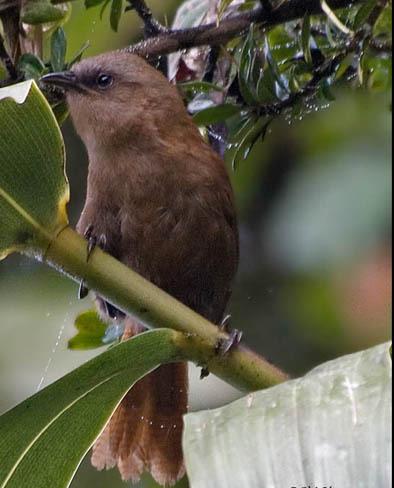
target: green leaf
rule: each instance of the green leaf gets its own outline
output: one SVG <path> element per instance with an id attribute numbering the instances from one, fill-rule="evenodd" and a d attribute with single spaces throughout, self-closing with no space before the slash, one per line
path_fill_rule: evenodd
<path id="1" fill-rule="evenodd" d="M 257 95 L 254 93 L 255 89 L 253 85 L 252 75 L 253 71 L 253 64 L 256 52 L 256 46 L 254 40 L 254 30 L 252 25 L 242 47 L 240 58 L 238 74 L 238 83 L 241 95 L 244 101 L 249 105 L 254 105 L 257 101 Z"/>
<path id="2" fill-rule="evenodd" d="M 33 54 L 29 53 L 25 53 L 19 58 L 18 65 L 18 70 L 22 72 L 26 79 L 33 79 L 37 80 L 41 77 L 44 72 L 46 68 L 41 59 Z"/>
<path id="3" fill-rule="evenodd" d="M 85 8 L 88 8 L 86 9 L 99 5 L 105 1 L 103 0 L 85 0 Z"/>
<path id="4" fill-rule="evenodd" d="M 77 63 L 81 60 L 84 53 L 90 46 L 90 42 L 88 41 L 86 41 L 78 51 L 72 59 L 68 64 L 69 69 L 72 66 Z"/>
<path id="5" fill-rule="evenodd" d="M 23 2 L 22 6 L 21 15 L 21 21 L 28 24 L 35 25 L 46 23 L 62 21 L 68 15 L 66 10 L 63 10 L 54 6 L 47 0 L 32 0 Z"/>
<path id="6" fill-rule="evenodd" d="M 103 16 L 108 6 L 111 1 L 112 0 L 104 0 L 104 1 L 100 10 L 100 20 L 104 19 L 103 18 Z"/>
<path id="7" fill-rule="evenodd" d="M 177 360 L 177 349 L 173 341 L 175 332 L 165 329 L 161 329 L 141 334 L 112 348 L 33 396 L 0 417 L 0 488 L 64 488 L 68 487 L 80 462 L 102 430 L 108 419 L 124 395 L 135 382 L 159 365 L 168 362 Z"/>
<path id="8" fill-rule="evenodd" d="M 105 344 L 104 339 L 108 324 L 102 321 L 96 310 L 89 310 L 78 315 L 75 321 L 74 325 L 78 332 L 68 343 L 68 348 L 80 350 L 92 349 L 104 346 Z"/>
<path id="9" fill-rule="evenodd" d="M 283 91 L 287 94 L 289 94 L 289 89 L 287 83 L 285 79 L 281 74 L 277 63 L 274 57 L 273 57 L 268 37 L 266 37 L 265 42 L 265 47 L 264 51 L 267 63 L 271 73 L 272 77 Z"/>
<path id="10" fill-rule="evenodd" d="M 123 11 L 123 0 L 112 0 L 111 10 L 110 15 L 110 24 L 112 29 L 116 32 L 117 32 L 119 24 Z"/>
<path id="11" fill-rule="evenodd" d="M 375 8 L 377 4 L 377 0 L 370 0 L 361 5 L 356 15 L 353 23 L 353 27 L 354 31 L 356 31 L 360 29 L 368 19 L 372 12 Z"/>
<path id="12" fill-rule="evenodd" d="M 64 148 L 62 136 L 53 114 L 45 98 L 38 88 L 34 81 L 27 81 L 12 86 L 0 89 L 0 258 L 7 256 L 10 252 L 31 249 L 43 251 L 54 236 L 67 225 L 66 205 L 69 198 L 69 187 L 64 171 Z"/>
<path id="13" fill-rule="evenodd" d="M 188 93 L 195 95 L 199 93 L 208 93 L 214 91 L 223 92 L 224 88 L 217 85 L 216 84 L 203 81 L 191 81 L 189 82 L 180 83 L 176 86 L 179 87 L 183 92 Z"/>
<path id="14" fill-rule="evenodd" d="M 311 21 L 309 15 L 305 15 L 302 26 L 301 39 L 302 49 L 306 63 L 311 67 L 313 63 L 310 45 L 311 33 Z"/>
<path id="15" fill-rule="evenodd" d="M 336 100 L 335 96 L 332 92 L 331 90 L 331 86 L 330 81 L 326 79 L 327 80 L 323 80 L 320 87 L 320 91 L 322 95 L 326 101 L 331 102 Z"/>
<path id="16" fill-rule="evenodd" d="M 193 116 L 193 120 L 197 125 L 204 126 L 212 125 L 227 120 L 227 119 L 236 115 L 241 111 L 241 107 L 235 105 L 229 104 L 223 104 L 205 109 L 197 113 Z"/>
<path id="17" fill-rule="evenodd" d="M 53 71 L 61 71 L 64 69 L 66 52 L 67 48 L 67 42 L 64 30 L 60 27 L 55 30 L 51 37 L 51 64 Z"/>
<path id="18" fill-rule="evenodd" d="M 267 131 L 272 121 L 271 117 L 268 121 L 266 116 L 261 116 L 258 120 L 253 122 L 247 129 L 245 134 L 242 138 L 240 143 L 237 145 L 237 149 L 234 154 L 232 160 L 232 166 L 235 171 L 238 167 L 240 161 L 245 160 L 248 156 L 254 145 L 261 136 L 264 140 Z"/>
<path id="19" fill-rule="evenodd" d="M 391 384 L 392 377 L 389 343 L 362 352 L 343 357 L 319 366 L 303 377 L 263 391 L 253 393 L 222 408 L 193 413 L 185 416 L 184 450 L 187 472 L 192 488 L 219 487 L 233 488 L 246 487 L 283 487 L 322 486 L 343 487 L 386 487 L 391 485 L 391 403 L 392 399 Z"/>

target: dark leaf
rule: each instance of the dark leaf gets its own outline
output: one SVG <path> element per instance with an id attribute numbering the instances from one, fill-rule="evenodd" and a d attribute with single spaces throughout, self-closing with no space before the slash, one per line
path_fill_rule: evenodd
<path id="1" fill-rule="evenodd" d="M 305 15 L 302 26 L 301 39 L 302 49 L 305 61 L 309 66 L 312 66 L 312 57 L 310 44 L 311 36 L 311 23 L 309 15 Z"/>
<path id="2" fill-rule="evenodd" d="M 257 96 L 255 93 L 255 89 L 252 78 L 253 66 L 256 50 L 256 45 L 253 38 L 254 32 L 253 25 L 251 27 L 242 48 L 240 58 L 238 74 L 238 82 L 241 95 L 246 104 L 253 105 L 258 102 Z"/>
<path id="3" fill-rule="evenodd" d="M 353 29 L 356 31 L 363 27 L 364 24 L 368 19 L 377 4 L 377 0 L 370 0 L 361 5 L 361 6 L 357 13 L 356 17 L 355 17 L 353 25 Z"/>
<path id="4" fill-rule="evenodd" d="M 259 139 L 261 137 L 264 139 L 267 132 L 268 128 L 272 121 L 271 117 L 268 121 L 266 116 L 262 116 L 257 121 L 253 121 L 252 125 L 246 133 L 239 144 L 234 154 L 232 161 L 232 166 L 235 171 L 238 167 L 240 161 L 245 160 L 249 155 L 254 145 Z"/>
<path id="5" fill-rule="evenodd" d="M 41 60 L 36 56 L 30 53 L 24 53 L 20 58 L 18 64 L 18 70 L 22 72 L 26 79 L 34 79 L 36 80 L 40 78 L 45 70 L 45 66 Z"/>
<path id="6" fill-rule="evenodd" d="M 86 9 L 99 5 L 105 1 L 106 0 L 85 0 L 85 8 L 88 8 Z"/>
<path id="7" fill-rule="evenodd" d="M 110 15 L 110 24 L 112 28 L 115 32 L 117 32 L 119 24 L 123 11 L 123 0 L 112 0 L 111 10 Z"/>
<path id="8" fill-rule="evenodd" d="M 236 115 L 241 111 L 241 107 L 236 105 L 228 104 L 220 105 L 208 108 L 197 113 L 193 116 L 193 120 L 197 125 L 204 126 L 212 125 L 217 123 L 225 121 L 227 119 Z"/>
<path id="9" fill-rule="evenodd" d="M 336 98 L 335 97 L 331 90 L 331 86 L 329 80 L 328 81 L 327 79 L 322 82 L 320 90 L 322 95 L 326 101 L 327 100 L 329 102 L 335 101 Z"/>
<path id="10" fill-rule="evenodd" d="M 188 94 L 195 95 L 202 92 L 204 93 L 208 93 L 211 91 L 219 91 L 221 92 L 225 90 L 216 84 L 202 81 L 191 81 L 189 82 L 179 83 L 177 86 L 184 92 Z"/>
<path id="11" fill-rule="evenodd" d="M 51 64 L 53 71 L 61 71 L 64 69 L 66 52 L 67 48 L 67 42 L 65 34 L 63 28 L 57 28 L 54 32 L 51 37 Z"/>
<path id="12" fill-rule="evenodd" d="M 265 47 L 264 51 L 266 60 L 267 60 L 268 66 L 270 70 L 273 77 L 279 86 L 284 92 L 288 94 L 289 90 L 285 78 L 281 74 L 279 68 L 275 59 L 272 54 L 269 42 L 267 36 L 265 42 Z"/>

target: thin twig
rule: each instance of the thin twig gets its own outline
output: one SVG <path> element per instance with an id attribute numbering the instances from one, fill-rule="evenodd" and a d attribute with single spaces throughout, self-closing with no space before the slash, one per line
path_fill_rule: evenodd
<path id="1" fill-rule="evenodd" d="M 130 6 L 125 10 L 135 10 L 144 23 L 144 35 L 145 39 L 153 37 L 163 33 L 167 32 L 167 29 L 163 26 L 154 18 L 152 13 L 150 9 L 146 4 L 144 0 L 128 0 Z"/>
<path id="2" fill-rule="evenodd" d="M 157 35 L 140 43 L 125 48 L 126 51 L 143 56 L 162 55 L 194 47 L 206 45 L 214 46 L 224 44 L 230 40 L 243 34 L 252 23 L 260 24 L 264 29 L 302 18 L 307 14 L 313 15 L 322 14 L 321 4 L 319 0 L 286 0 L 269 12 L 262 6 L 250 11 L 235 15 L 223 20 L 219 25 L 212 23 L 188 29 L 172 30 Z M 330 0 L 330 6 L 333 10 L 352 6 L 356 3 L 365 3 L 367 0 Z"/>
<path id="3" fill-rule="evenodd" d="M 314 96 L 319 88 L 321 82 L 334 74 L 338 68 L 340 64 L 346 57 L 350 53 L 357 50 L 357 48 L 360 44 L 362 33 L 360 33 L 352 38 L 352 39 L 342 51 L 331 59 L 327 59 L 314 70 L 314 74 L 312 78 L 303 89 L 290 95 L 285 99 L 279 102 L 272 104 L 268 104 L 259 108 L 259 115 L 279 116 L 281 114 L 287 109 L 292 107 L 300 100 L 309 98 Z"/>

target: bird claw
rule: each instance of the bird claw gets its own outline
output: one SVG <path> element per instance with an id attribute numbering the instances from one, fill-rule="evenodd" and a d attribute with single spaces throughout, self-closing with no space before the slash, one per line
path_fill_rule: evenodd
<path id="1" fill-rule="evenodd" d="M 219 356 L 223 356 L 227 354 L 230 350 L 239 345 L 241 341 L 243 333 L 237 329 L 233 329 L 230 333 L 228 338 L 219 339 L 216 345 L 215 351 Z"/>
<path id="2" fill-rule="evenodd" d="M 87 260 L 88 262 L 90 258 L 93 251 L 96 247 L 98 247 L 103 250 L 105 250 L 107 242 L 106 236 L 103 234 L 100 235 L 99 238 L 93 233 L 94 229 L 93 225 L 89 225 L 85 231 L 84 234 L 85 240 L 86 238 L 88 242 L 87 249 Z"/>
<path id="3" fill-rule="evenodd" d="M 87 297 L 89 290 L 86 286 L 84 282 L 84 280 L 81 280 L 78 292 L 78 299 L 81 300 Z"/>
<path id="4" fill-rule="evenodd" d="M 237 346 L 241 341 L 242 336 L 242 332 L 236 329 L 230 330 L 231 315 L 226 315 L 220 324 L 219 329 L 223 332 L 227 333 L 230 337 L 220 339 L 216 345 L 216 353 L 221 356 L 223 356 L 229 352 L 233 348 Z"/>
<path id="5" fill-rule="evenodd" d="M 102 233 L 98 239 L 93 231 L 94 231 L 94 225 L 89 225 L 86 229 L 84 233 L 84 238 L 88 240 L 87 249 L 87 262 L 88 262 L 94 249 L 98 247 L 103 250 L 105 250 L 107 242 L 106 236 Z M 78 293 L 78 299 L 84 299 L 88 295 L 89 291 L 84 282 L 84 280 L 81 280 Z"/>

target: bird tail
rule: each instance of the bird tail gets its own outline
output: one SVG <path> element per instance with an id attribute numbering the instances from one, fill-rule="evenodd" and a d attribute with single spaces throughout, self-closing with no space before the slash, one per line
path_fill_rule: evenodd
<path id="1" fill-rule="evenodd" d="M 105 429 L 93 447 L 92 462 L 93 466 L 100 470 L 105 468 L 109 469 L 117 465 L 123 480 L 139 481 L 142 473 L 147 470 L 159 484 L 165 486 L 170 486 L 176 483 L 185 473 L 182 450 L 183 417 L 187 409 L 187 390 L 188 384 L 186 363 L 173 363 L 161 366 L 137 382 L 123 400 L 111 418 Z M 126 319 L 126 327 L 123 339 L 131 337 L 145 329 L 130 319 Z"/>

